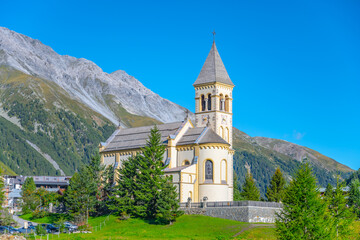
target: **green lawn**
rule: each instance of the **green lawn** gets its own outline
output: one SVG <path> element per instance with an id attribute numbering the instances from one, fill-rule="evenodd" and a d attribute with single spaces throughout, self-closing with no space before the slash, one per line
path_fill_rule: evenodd
<path id="1" fill-rule="evenodd" d="M 67 215 L 63 214 L 50 214 L 50 215 L 43 218 L 34 219 L 32 218 L 32 214 L 27 214 L 19 216 L 19 217 L 26 220 L 38 223 L 54 223 L 62 216 L 66 219 L 68 218 Z"/>
<path id="2" fill-rule="evenodd" d="M 229 239 L 243 229 L 248 227 L 250 223 L 245 223 L 229 220 L 196 215 L 185 215 L 178 218 L 176 222 L 171 225 L 155 225 L 139 219 L 118 220 L 118 218 L 114 216 L 109 216 L 109 218 L 103 217 L 92 218 L 88 221 L 94 228 L 93 232 L 88 234 L 61 234 L 59 237 L 54 235 L 50 236 L 50 239 L 134 239 Z M 245 232 L 235 239 L 245 239 L 240 237 L 244 234 L 248 234 L 245 236 L 256 236 L 252 233 Z M 269 231 L 262 235 L 260 232 L 255 235 L 264 238 L 269 236 Z M 44 221 L 49 218 L 38 219 L 38 222 L 46 222 Z M 26 217 L 30 220 L 31 216 L 26 215 L 22 217 Z M 100 224 L 102 225 L 101 230 L 100 229 Z"/>

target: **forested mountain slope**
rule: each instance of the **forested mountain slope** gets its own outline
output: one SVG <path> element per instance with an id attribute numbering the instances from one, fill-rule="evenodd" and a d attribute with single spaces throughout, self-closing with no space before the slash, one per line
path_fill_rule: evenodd
<path id="1" fill-rule="evenodd" d="M 94 63 L 85 59 L 79 59 L 68 56 L 61 56 L 39 41 L 0 27 L 0 165 L 9 173 L 28 175 L 57 175 L 62 174 L 71 175 L 83 164 L 88 162 L 90 155 L 97 151 L 98 144 L 108 138 L 114 131 L 120 118 L 122 127 L 131 127 L 183 120 L 186 114 L 184 108 L 161 97 L 145 87 L 136 79 L 120 70 L 110 74 L 105 73 Z M 260 137 L 253 138 L 234 128 L 234 147 L 236 151 L 234 158 L 234 169 L 237 173 L 240 186 L 245 178 L 245 164 L 250 165 L 252 172 L 263 195 L 276 166 L 280 167 L 288 179 L 297 168 L 302 161 L 309 161 L 314 166 L 314 170 L 322 186 L 335 181 L 336 170 L 339 170 L 344 177 L 350 175 L 351 169 L 311 149 L 280 140 Z"/>
<path id="2" fill-rule="evenodd" d="M 270 182 L 270 179 L 278 166 L 284 174 L 287 180 L 290 180 L 294 172 L 295 172 L 302 162 L 309 162 L 312 166 L 315 174 L 318 180 L 319 185 L 325 187 L 328 183 L 335 184 L 336 182 L 336 175 L 339 173 L 343 179 L 347 178 L 354 171 L 346 166 L 311 149 L 288 142 L 281 140 L 262 137 L 251 137 L 245 133 L 235 128 L 234 127 L 233 136 L 233 146 L 236 151 L 234 158 L 234 169 L 237 174 L 239 185 L 240 185 L 244 182 L 246 171 L 245 165 L 249 165 L 263 197 L 265 196 L 266 188 Z"/>

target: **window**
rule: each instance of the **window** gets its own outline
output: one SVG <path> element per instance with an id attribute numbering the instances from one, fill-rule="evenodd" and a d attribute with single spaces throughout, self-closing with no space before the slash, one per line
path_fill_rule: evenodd
<path id="1" fill-rule="evenodd" d="M 213 180 L 213 162 L 211 160 L 207 160 L 205 164 L 205 181 L 212 182 Z"/>
<path id="2" fill-rule="evenodd" d="M 219 103 L 219 107 L 220 111 L 223 111 L 224 109 L 224 98 L 223 94 L 220 94 Z"/>
<path id="3" fill-rule="evenodd" d="M 223 139 L 224 137 L 224 130 L 222 126 L 220 126 L 220 134 L 219 134 Z"/>
<path id="4" fill-rule="evenodd" d="M 211 94 L 208 94 L 208 110 L 211 110 Z"/>
<path id="5" fill-rule="evenodd" d="M 201 95 L 201 111 L 205 111 L 206 109 L 205 110 L 206 106 L 205 97 L 204 95 Z"/>
<path id="6" fill-rule="evenodd" d="M 190 165 L 190 162 L 188 160 L 184 160 L 182 164 L 183 166 Z"/>
<path id="7" fill-rule="evenodd" d="M 227 165 L 226 160 L 222 160 L 221 163 L 221 182 L 222 184 L 226 184 L 227 182 L 227 173 L 226 175 L 227 169 Z"/>
<path id="8" fill-rule="evenodd" d="M 192 177 L 190 173 L 188 176 L 188 182 L 191 183 L 192 183 Z"/>
<path id="9" fill-rule="evenodd" d="M 225 131 L 224 135 L 226 137 L 224 139 L 227 141 L 229 141 L 229 130 L 226 126 Z"/>
<path id="10" fill-rule="evenodd" d="M 230 102 L 228 95 L 226 95 L 225 98 L 225 111 L 227 112 L 231 111 L 229 109 L 229 100 Z"/>

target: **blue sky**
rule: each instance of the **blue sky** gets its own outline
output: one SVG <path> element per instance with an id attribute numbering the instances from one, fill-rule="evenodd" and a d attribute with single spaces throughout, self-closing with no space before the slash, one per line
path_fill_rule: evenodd
<path id="1" fill-rule="evenodd" d="M 312 148 L 354 169 L 360 168 L 360 6 L 359 0 L 277 1 L 259 0 L 237 1 L 54 1 L 23 1 L 1 0 L 0 25 L 37 39 L 50 46 L 59 53 L 92 60 L 106 72 L 122 69 L 134 76 L 150 89 L 164 97 L 194 111 L 194 90 L 192 86 L 197 77 L 211 47 L 213 29 L 217 32 L 216 41 L 219 52 L 231 78 L 236 86 L 234 90 L 234 126 L 252 136 L 262 136 L 286 140 Z"/>

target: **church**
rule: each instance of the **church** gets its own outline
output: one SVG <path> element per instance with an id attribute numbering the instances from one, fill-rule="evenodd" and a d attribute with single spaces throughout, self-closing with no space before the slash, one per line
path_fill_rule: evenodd
<path id="1" fill-rule="evenodd" d="M 166 151 L 163 157 L 163 161 L 166 166 L 165 175 L 172 175 L 173 183 L 177 188 L 180 202 L 187 202 L 190 197 L 192 202 L 199 202 L 205 199 L 209 201 L 233 201 L 233 156 L 235 152 L 232 148 L 232 92 L 234 85 L 230 78 L 220 57 L 214 41 L 198 77 L 193 85 L 195 89 L 195 124 L 188 117 L 183 121 L 158 125 L 163 143 L 166 147 Z M 118 128 L 106 142 L 99 145 L 101 160 L 104 165 L 114 165 L 116 169 L 121 166 L 122 161 L 141 152 L 141 148 L 144 147 L 153 126 L 146 126 L 133 128 Z"/>

